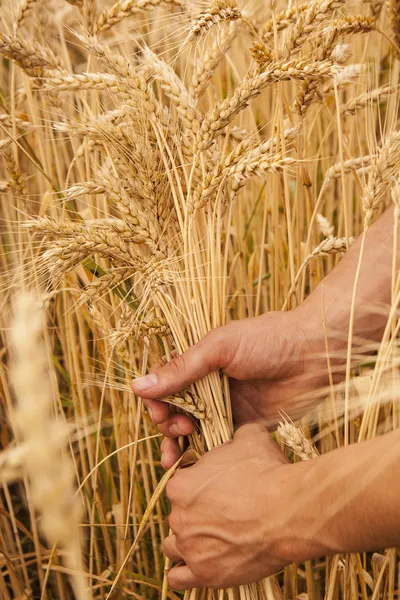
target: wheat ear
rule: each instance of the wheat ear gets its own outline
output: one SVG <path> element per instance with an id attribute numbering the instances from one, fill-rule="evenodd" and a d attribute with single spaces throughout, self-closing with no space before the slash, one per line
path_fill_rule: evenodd
<path id="1" fill-rule="evenodd" d="M 242 15 L 237 5 L 236 0 L 215 0 L 214 3 L 204 10 L 194 21 L 189 32 L 187 39 L 187 43 L 191 42 L 197 37 L 208 31 L 217 24 L 228 21 L 233 21 L 241 19 Z"/>
<path id="2" fill-rule="evenodd" d="M 54 390 L 49 371 L 49 365 L 44 338 L 44 324 L 43 313 L 38 309 L 35 299 L 24 292 L 15 299 L 15 316 L 11 331 L 10 340 L 14 357 L 12 373 L 12 380 L 17 399 L 17 409 L 15 415 L 15 423 L 21 437 L 32 449 L 25 457 L 24 468 L 29 479 L 32 502 L 41 515 L 40 528 L 50 543 L 60 545 L 65 550 L 65 561 L 72 573 L 72 580 L 77 598 L 84 600 L 88 599 L 86 580 L 83 574 L 79 528 L 81 512 L 80 503 L 76 496 L 74 483 L 75 475 L 73 465 L 62 450 L 66 434 L 65 427 L 53 417 L 53 404 Z"/>
<path id="3" fill-rule="evenodd" d="M 109 8 L 105 8 L 100 14 L 95 25 L 95 32 L 107 30 L 129 16 L 145 11 L 152 10 L 160 6 L 171 8 L 176 7 L 182 8 L 185 3 L 181 0 L 118 0 L 114 5 Z"/>
<path id="4" fill-rule="evenodd" d="M 345 0 L 314 0 L 309 4 L 309 8 L 304 11 L 299 17 L 289 33 L 288 39 L 285 45 L 285 51 L 284 56 L 287 58 L 299 51 L 308 38 L 308 36 L 314 32 L 316 27 L 330 16 L 335 9 L 341 7 Z"/>
<path id="5" fill-rule="evenodd" d="M 289 302 L 295 291 L 300 277 L 305 269 L 312 260 L 318 257 L 339 254 L 343 254 L 347 249 L 347 242 L 346 238 L 329 237 L 323 240 L 306 258 L 300 266 L 295 278 L 294 282 L 289 291 L 286 297 L 282 310 L 286 310 Z M 349 243 L 351 244 L 354 240 L 354 238 L 350 238 Z"/>
<path id="6" fill-rule="evenodd" d="M 230 21 L 227 25 L 219 30 L 217 35 L 210 46 L 208 44 L 203 56 L 196 61 L 193 72 L 190 90 L 191 97 L 199 98 L 205 91 L 209 82 L 218 66 L 220 62 L 226 54 L 231 46 L 236 36 L 239 29 L 237 21 Z"/>
<path id="7" fill-rule="evenodd" d="M 59 70 L 63 67 L 61 58 L 57 57 L 47 44 L 40 44 L 34 40 L 27 40 L 18 34 L 11 36 L 0 32 L 0 53 L 7 57 L 16 61 L 23 69 L 30 70 L 36 68 L 54 70 Z"/>
<path id="8" fill-rule="evenodd" d="M 330 61 L 312 61 L 298 59 L 300 60 L 281 61 L 268 65 L 261 72 L 257 69 L 245 78 L 236 89 L 233 95 L 221 101 L 205 115 L 201 127 L 197 133 L 194 148 L 194 154 L 209 148 L 214 140 L 242 109 L 246 107 L 249 101 L 259 95 L 264 88 L 271 84 L 292 79 L 303 80 L 307 78 L 320 78 L 335 74 L 337 70 Z"/>
<path id="9" fill-rule="evenodd" d="M 398 91 L 400 86 L 398 85 L 385 85 L 363 93 L 349 100 L 341 107 L 340 112 L 342 116 L 346 116 L 355 114 L 357 110 L 367 107 L 373 103 L 385 100 Z"/>
<path id="10" fill-rule="evenodd" d="M 395 43 L 397 47 L 397 53 L 400 57 L 400 0 L 388 0 L 388 6 L 389 20 Z"/>
<path id="11" fill-rule="evenodd" d="M 319 231 L 323 234 L 325 238 L 329 238 L 333 237 L 334 229 L 334 228 L 326 217 L 319 213 L 316 218 Z"/>
<path id="12" fill-rule="evenodd" d="M 278 433 L 286 445 L 302 460 L 309 460 L 315 458 L 319 455 L 316 449 L 306 436 L 302 428 L 291 421 L 285 419 L 279 422 L 277 429 Z"/>

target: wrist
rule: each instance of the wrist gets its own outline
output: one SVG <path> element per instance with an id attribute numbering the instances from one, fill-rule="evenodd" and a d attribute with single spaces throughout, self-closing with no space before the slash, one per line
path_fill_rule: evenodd
<path id="1" fill-rule="evenodd" d="M 316 515 L 320 512 L 319 499 L 314 494 L 311 486 L 315 484 L 315 465 L 315 461 L 308 461 L 292 464 L 288 464 L 280 468 L 280 472 L 278 476 L 277 496 L 279 496 L 280 507 L 279 514 L 280 518 L 278 522 L 269 526 L 266 536 L 269 545 L 268 550 L 281 564 L 301 563 L 329 553 L 326 546 L 321 542 L 321 538 L 313 532 Z"/>
<path id="2" fill-rule="evenodd" d="M 293 310 L 304 331 L 305 339 L 304 355 L 307 363 L 311 365 L 321 387 L 329 385 L 329 376 L 328 363 L 334 382 L 341 380 L 343 375 L 348 339 L 348 327 L 350 308 L 347 302 L 343 299 L 337 298 L 334 303 L 324 284 L 320 284 L 305 301 Z"/>

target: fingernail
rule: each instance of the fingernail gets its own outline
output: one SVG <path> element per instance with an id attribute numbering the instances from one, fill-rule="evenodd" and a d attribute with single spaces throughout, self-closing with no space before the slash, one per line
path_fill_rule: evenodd
<path id="1" fill-rule="evenodd" d="M 170 427 L 170 433 L 173 435 L 178 437 L 181 436 L 185 435 L 184 433 L 177 424 L 172 424 Z"/>
<path id="2" fill-rule="evenodd" d="M 144 391 L 149 389 L 158 383 L 158 378 L 156 374 L 152 373 L 142 377 L 138 378 L 134 380 L 133 380 L 132 384 L 135 389 L 139 391 Z"/>

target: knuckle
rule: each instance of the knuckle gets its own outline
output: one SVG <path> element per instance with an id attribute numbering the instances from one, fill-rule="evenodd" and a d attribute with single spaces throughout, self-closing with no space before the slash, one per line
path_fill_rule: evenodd
<path id="1" fill-rule="evenodd" d="M 219 587 L 219 581 L 217 576 L 214 572 L 210 565 L 199 566 L 193 571 L 195 574 L 202 587 L 209 588 Z"/>
<path id="2" fill-rule="evenodd" d="M 166 486 L 166 493 L 169 499 L 173 502 L 175 498 L 182 496 L 184 492 L 184 487 L 182 483 L 180 473 L 178 472 L 169 480 Z"/>
<path id="3" fill-rule="evenodd" d="M 179 535 L 180 526 L 182 522 L 182 519 L 180 513 L 177 509 L 173 508 L 169 516 L 169 523 L 170 527 L 175 534 L 175 535 Z"/>
<path id="4" fill-rule="evenodd" d="M 168 573 L 167 577 L 169 585 L 174 589 L 179 591 L 181 589 L 182 583 L 180 578 L 178 574 L 173 570 Z"/>
<path id="5" fill-rule="evenodd" d="M 206 336 L 205 341 L 206 339 L 211 350 L 209 355 L 209 359 L 213 364 L 212 366 L 224 369 L 228 369 L 234 359 L 239 345 L 240 337 L 238 333 L 237 323 L 232 322 L 209 332 Z"/>
<path id="6" fill-rule="evenodd" d="M 178 355 L 171 360 L 167 365 L 168 370 L 173 374 L 177 374 L 185 370 L 185 359 L 184 354 L 180 354 L 182 355 Z"/>
<path id="7" fill-rule="evenodd" d="M 169 552 L 169 546 L 170 542 L 169 541 L 169 537 L 166 537 L 162 543 L 163 553 L 168 556 Z"/>

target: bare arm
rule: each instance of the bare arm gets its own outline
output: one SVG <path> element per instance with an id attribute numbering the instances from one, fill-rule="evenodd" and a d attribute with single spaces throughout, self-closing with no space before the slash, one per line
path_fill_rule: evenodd
<path id="1" fill-rule="evenodd" d="M 394 243 L 394 210 L 391 206 L 367 232 L 356 296 L 353 333 L 355 345 L 361 346 L 366 344 L 380 341 L 385 327 L 391 302 L 392 268 Z M 322 350 L 324 334 L 322 324 L 324 315 L 328 336 L 330 349 L 337 352 L 347 347 L 351 302 L 361 248 L 361 236 L 359 236 L 336 268 L 331 271 L 309 297 L 295 311 L 301 320 L 312 324 L 310 331 L 310 341 Z"/>

